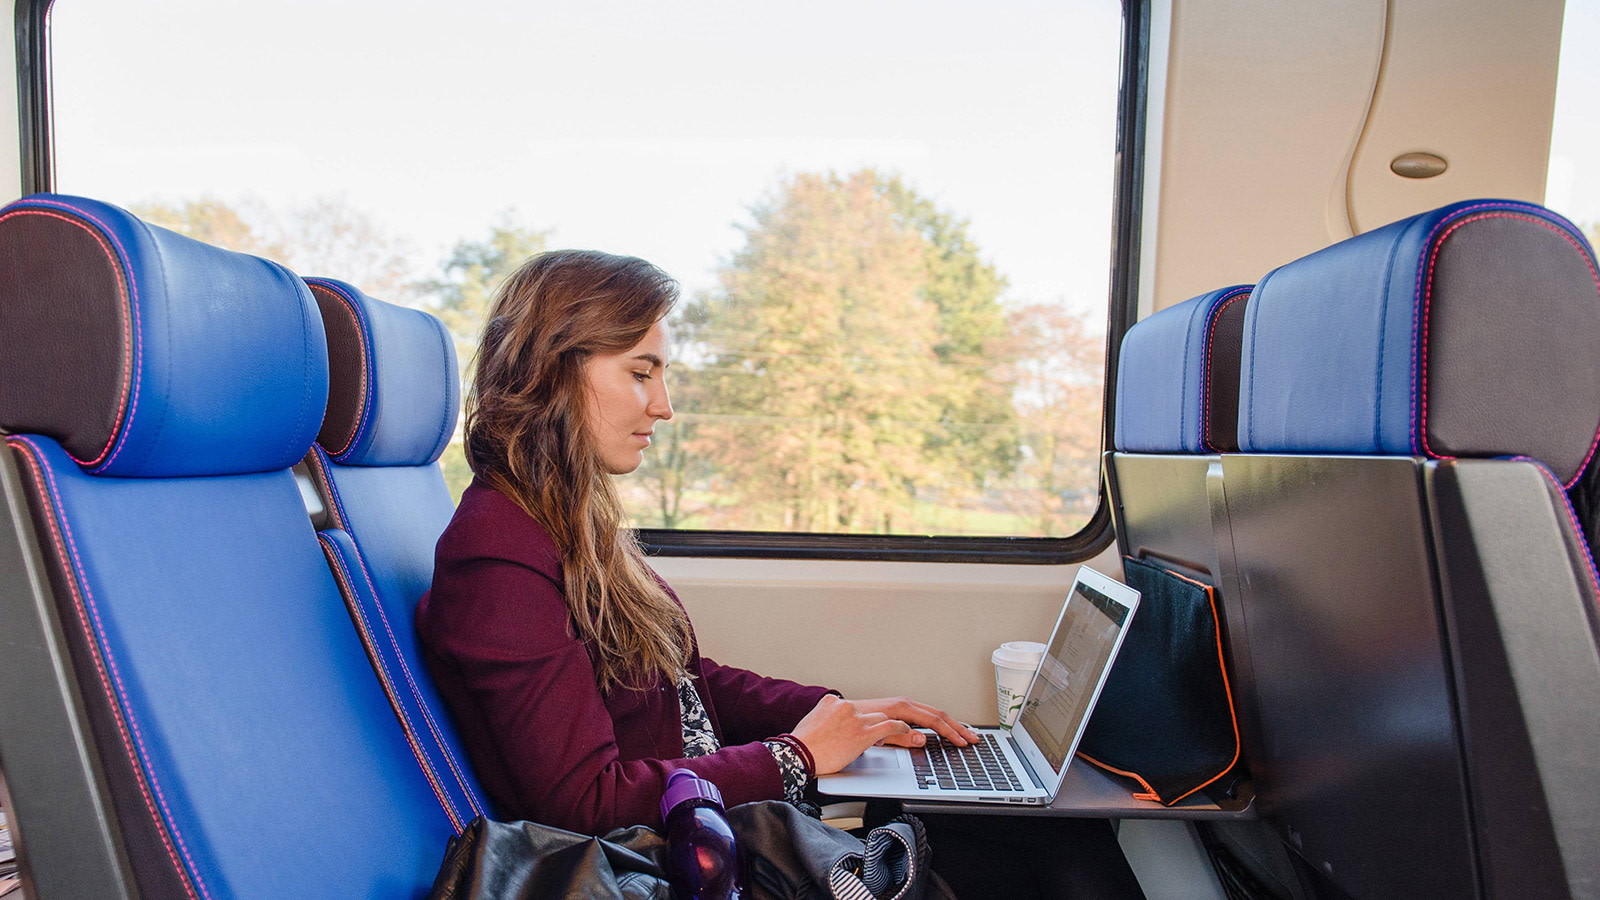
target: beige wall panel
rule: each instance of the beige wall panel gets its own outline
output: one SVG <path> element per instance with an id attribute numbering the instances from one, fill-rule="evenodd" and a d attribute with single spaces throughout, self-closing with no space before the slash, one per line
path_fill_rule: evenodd
<path id="1" fill-rule="evenodd" d="M 1515 2 L 1481 2 L 1477 0 L 1393 0 L 1383 70 L 1350 176 L 1351 213 L 1358 232 L 1458 200 L 1488 197 L 1542 202 L 1545 189 L 1564 4 L 1561 0 L 1519 0 Z M 1395 156 L 1416 150 L 1442 156 L 1449 164 L 1445 174 L 1427 179 L 1403 179 L 1388 168 Z"/>
<path id="2" fill-rule="evenodd" d="M 1047 640 L 1078 567 L 870 562 L 660 558 L 651 563 L 674 588 L 689 610 L 703 653 L 720 662 L 779 677 L 837 688 L 850 698 L 907 695 L 940 706 L 963 720 L 992 725 L 997 719 L 991 651 L 1005 640 Z M 1099 570 L 1121 576 L 1114 546 L 1089 564 Z"/>
<path id="3" fill-rule="evenodd" d="M 1545 183 L 1563 0 L 1342 0 L 1313 4 L 1172 0 L 1157 10 L 1156 24 L 1167 26 L 1165 65 L 1151 64 L 1163 81 L 1153 87 L 1147 179 L 1160 178 L 1147 192 L 1146 253 L 1143 313 L 1228 284 L 1254 281 L 1272 268 L 1349 236 L 1455 200 L 1497 196 L 1541 202 Z M 1412 150 L 1437 153 L 1450 163 L 1447 173 L 1432 179 L 1402 179 L 1388 169 L 1393 157 Z"/>
<path id="4" fill-rule="evenodd" d="M 1147 177 L 1160 176 L 1157 205 L 1144 213 L 1157 216 L 1155 251 L 1153 302 L 1158 309 L 1228 284 L 1253 282 L 1273 267 L 1348 235 L 1342 205 L 1343 181 L 1379 71 L 1385 15 L 1383 0 L 1332 0 L 1316 3 L 1285 3 L 1280 0 L 1172 0 L 1162 107 L 1149 113 L 1160 117 L 1159 160 L 1151 161 Z"/>

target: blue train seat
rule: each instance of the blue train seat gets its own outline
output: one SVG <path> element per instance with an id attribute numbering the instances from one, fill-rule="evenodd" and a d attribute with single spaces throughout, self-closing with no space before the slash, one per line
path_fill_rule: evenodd
<path id="1" fill-rule="evenodd" d="M 1108 493 L 1121 551 L 1125 556 L 1158 558 L 1218 586 L 1217 548 L 1212 536 L 1206 476 L 1218 453 L 1236 449 L 1239 341 L 1252 286 L 1238 285 L 1209 292 L 1157 312 L 1132 326 L 1124 336 L 1118 360 L 1114 434 L 1115 449 L 1103 455 Z"/>
<path id="2" fill-rule="evenodd" d="M 1134 325 L 1124 337 L 1119 358 L 1115 424 L 1115 447 L 1119 451 L 1147 453 L 1215 453 L 1236 450 L 1240 340 L 1252 285 L 1238 285 L 1206 293 L 1158 312 Z"/>
<path id="3" fill-rule="evenodd" d="M 1578 228 L 1541 207 L 1503 201 L 1468 201 L 1394 223 L 1276 269 L 1262 279 L 1246 316 L 1239 444 L 1246 451 L 1399 454 L 1437 459 L 1522 453 L 1546 463 L 1565 485 L 1574 480 L 1593 454 L 1600 415 L 1600 383 L 1590 365 L 1600 333 L 1600 316 L 1585 294 L 1597 288 L 1592 253 Z"/>
<path id="4" fill-rule="evenodd" d="M 36 194 L 0 210 L 0 315 L 8 345 L 0 364 L 0 426 L 10 433 L 4 471 L 14 555 L 43 572 L 30 582 L 6 568 L 8 590 L 0 611 L 7 636 L 5 714 L 39 714 L 41 723 L 0 721 L 18 848 L 33 888 L 43 897 L 239 898 L 420 896 L 430 884 L 454 828 L 401 731 L 357 637 L 289 469 L 307 453 L 322 424 L 328 389 L 327 341 L 313 296 L 301 279 L 276 263 L 211 247 L 139 221 L 115 206 L 81 198 Z M 38 678 L 19 692 L 14 678 Z"/>
<path id="5" fill-rule="evenodd" d="M 1252 761 L 1264 817 L 1338 895 L 1356 898 L 1594 896 L 1600 870 L 1600 758 L 1588 750 L 1600 737 L 1600 612 L 1593 560 L 1564 493 L 1592 463 L 1600 422 L 1600 285 L 1593 252 L 1570 222 L 1530 203 L 1488 200 L 1457 203 L 1358 236 L 1271 271 L 1255 288 L 1244 322 L 1237 453 L 1221 456 L 1223 504 L 1217 533 L 1227 540 L 1253 668 L 1262 759 Z"/>
<path id="6" fill-rule="evenodd" d="M 431 583 L 435 544 L 455 510 L 437 461 L 455 430 L 459 405 L 459 384 L 453 342 L 441 323 L 428 313 L 374 300 L 347 282 L 312 277 L 306 280 L 321 310 L 328 337 L 330 380 L 328 413 L 306 463 L 328 510 L 328 526 L 318 532 L 375 672 L 428 778 L 457 832 L 490 809 L 423 660 L 413 624 L 416 605 Z"/>

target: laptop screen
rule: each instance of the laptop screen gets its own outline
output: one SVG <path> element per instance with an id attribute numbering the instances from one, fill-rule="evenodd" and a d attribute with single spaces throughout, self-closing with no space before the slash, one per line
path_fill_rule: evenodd
<path id="1" fill-rule="evenodd" d="M 1075 585 L 1028 693 L 1028 698 L 1018 720 L 1055 771 L 1060 773 L 1075 745 L 1130 610 L 1080 579 Z"/>

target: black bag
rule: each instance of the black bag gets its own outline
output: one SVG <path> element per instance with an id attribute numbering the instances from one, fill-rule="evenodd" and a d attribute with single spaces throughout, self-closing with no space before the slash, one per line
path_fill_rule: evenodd
<path id="1" fill-rule="evenodd" d="M 674 900 L 666 875 L 666 843 L 659 834 L 643 826 L 615 830 L 602 837 L 587 836 L 531 822 L 499 823 L 479 817 L 451 842 L 428 900 L 550 900 L 572 898 L 620 898 L 624 900 Z M 746 898 L 764 900 L 955 900 L 947 887 L 929 868 L 930 855 L 920 822 L 906 815 L 872 831 L 865 841 L 809 817 L 788 803 L 763 801 L 736 806 L 726 812 L 741 852 Z"/>
<path id="2" fill-rule="evenodd" d="M 1080 758 L 1136 784 L 1135 796 L 1171 805 L 1203 788 L 1228 790 L 1235 779 L 1226 777 L 1238 767 L 1240 742 L 1231 692 L 1223 657 L 1214 588 L 1144 561 L 1125 558 L 1124 571 L 1127 583 L 1141 592 L 1140 604 L 1078 748 Z"/>

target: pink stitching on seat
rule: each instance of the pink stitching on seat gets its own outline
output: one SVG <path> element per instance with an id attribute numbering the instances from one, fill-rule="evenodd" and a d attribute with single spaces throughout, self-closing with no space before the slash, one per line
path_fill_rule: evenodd
<path id="1" fill-rule="evenodd" d="M 85 461 L 66 451 L 69 457 L 82 466 L 91 467 L 98 465 L 111 450 L 120 433 L 125 433 L 131 424 L 131 415 L 126 415 L 133 374 L 133 360 L 134 324 L 137 320 L 137 290 L 130 265 L 127 269 L 129 283 L 134 284 L 134 304 L 128 303 L 128 294 L 120 279 L 116 280 L 120 311 L 129 310 L 122 315 L 124 345 L 123 376 L 119 392 L 117 426 L 107 438 L 105 445 L 92 460 Z M 110 246 L 101 235 L 81 221 L 60 214 L 32 208 L 20 208 L 0 217 L 0 223 L 17 216 L 31 215 L 42 216 L 63 221 L 82 229 L 95 239 L 110 260 L 114 270 L 122 268 Z"/>
<path id="2" fill-rule="evenodd" d="M 329 506 L 329 513 L 332 524 L 349 532 L 350 528 L 345 518 L 343 508 L 338 496 L 329 471 L 326 453 L 318 444 L 313 442 L 309 458 L 315 460 L 316 470 L 316 475 L 320 476 L 322 487 L 333 502 Z"/>
<path id="3" fill-rule="evenodd" d="M 1436 459 L 1455 459 L 1453 456 L 1434 454 L 1428 445 L 1426 421 L 1427 417 L 1427 367 L 1429 320 L 1434 269 L 1443 245 L 1456 230 L 1471 222 L 1493 218 L 1507 218 L 1527 221 L 1551 230 L 1570 244 L 1584 261 L 1595 283 L 1596 289 L 1600 294 L 1600 274 L 1590 256 L 1567 231 L 1548 221 L 1536 217 L 1506 212 L 1493 212 L 1466 217 L 1457 221 L 1433 243 L 1426 271 L 1426 288 L 1423 295 L 1422 324 L 1420 347 L 1420 365 L 1417 369 L 1420 385 L 1419 405 L 1414 414 L 1418 417 L 1416 428 L 1424 454 Z M 1593 457 L 1600 442 L 1600 428 L 1598 428 L 1585 457 L 1571 481 L 1561 487 L 1568 490 L 1576 482 Z"/>
<path id="4" fill-rule="evenodd" d="M 1415 281 L 1413 301 L 1410 359 L 1411 407 L 1409 411 L 1410 432 L 1408 450 L 1415 452 L 1419 449 L 1418 434 L 1418 366 L 1419 334 L 1421 327 L 1419 312 L 1423 296 L 1424 275 L 1427 268 L 1419 266 Z M 1530 211 L 1540 209 L 1529 204 L 1517 203 L 1513 201 L 1500 201 L 1473 204 L 1454 211 L 1433 226 L 1424 241 L 1424 246 L 1432 246 L 1435 237 L 1439 231 L 1458 217 L 1478 209 L 1498 209 L 1508 205 L 1521 207 Z M 1380 359 L 1380 373 L 1382 368 L 1382 360 Z"/>
<path id="5" fill-rule="evenodd" d="M 1202 414 L 1200 438 L 1200 446 L 1216 452 L 1218 448 L 1208 441 L 1210 400 L 1209 390 L 1211 381 L 1212 355 L 1216 327 L 1226 309 L 1239 299 L 1250 295 L 1255 286 L 1251 286 L 1239 290 L 1225 300 L 1214 312 L 1207 333 L 1205 366 L 1202 374 L 1201 387 L 1205 393 L 1202 399 Z"/>
<path id="6" fill-rule="evenodd" d="M 158 835 L 189 897 L 194 898 L 194 885 L 209 900 L 210 895 L 191 858 L 183 838 L 171 816 L 159 782 L 150 766 L 140 731 L 129 710 L 126 692 L 114 659 L 96 636 L 104 627 L 87 581 L 82 579 L 83 566 L 60 499 L 53 473 L 45 463 L 41 452 L 28 438 L 12 437 L 6 442 L 14 447 L 27 447 L 21 457 L 32 472 L 36 490 L 44 504 L 60 514 L 59 525 L 55 515 L 46 514 L 52 541 L 63 568 L 69 568 L 67 583 L 99 677 L 145 804 L 156 825 Z M 172 846 L 174 839 L 185 862 L 180 862 Z M 112 681 L 117 688 L 113 695 Z"/>
<path id="7" fill-rule="evenodd" d="M 126 269 L 132 293 L 131 309 L 134 328 L 133 333 L 136 337 L 141 335 L 138 288 L 130 256 L 112 229 L 93 214 L 61 202 L 42 198 L 35 198 L 25 201 L 62 209 L 83 216 L 98 225 L 112 241 L 128 263 Z M 126 412 L 126 426 L 122 430 L 110 457 L 90 472 L 102 471 L 113 463 L 125 445 L 133 421 L 137 414 L 142 368 L 142 338 L 136 352 L 130 349 L 134 359 L 133 375 L 131 379 L 131 405 Z M 90 462 L 89 466 L 97 466 L 98 458 L 96 462 Z"/>
<path id="8" fill-rule="evenodd" d="M 1529 463 L 1553 484 L 1561 488 L 1561 505 L 1567 516 L 1569 524 L 1573 527 L 1576 538 L 1582 549 L 1587 573 L 1597 601 L 1600 602 L 1600 573 L 1597 573 L 1595 560 L 1582 526 L 1578 519 L 1564 488 L 1545 464 L 1536 458 L 1523 455 L 1509 457 L 1513 461 L 1520 461 Z"/>
<path id="9" fill-rule="evenodd" d="M 361 405 L 357 428 L 352 430 L 350 436 L 341 448 L 330 452 L 336 457 L 348 452 L 365 430 L 370 406 L 368 394 L 368 369 L 366 336 L 367 330 L 363 324 L 353 298 L 346 296 L 344 292 L 325 282 L 307 279 L 306 283 L 314 290 L 320 288 L 338 300 L 349 314 L 356 327 L 361 346 L 360 361 L 360 389 Z"/>
<path id="10" fill-rule="evenodd" d="M 356 552 L 356 560 L 368 585 L 398 661 L 427 724 L 440 749 L 441 754 L 455 776 L 468 803 L 477 814 L 484 814 L 457 763 L 428 707 L 398 645 L 377 590 L 364 561 L 364 556 L 357 542 L 354 528 L 349 524 L 338 489 L 331 472 L 331 464 L 322 448 L 314 445 L 313 450 L 336 519 L 349 536 Z"/>
<path id="11" fill-rule="evenodd" d="M 400 719 L 407 743 L 441 806 L 458 834 L 463 830 L 464 824 L 446 797 L 440 781 L 415 735 L 415 729 L 397 698 L 392 679 L 383 663 L 374 655 L 371 659 L 385 694 L 394 712 Z M 370 627 L 352 585 L 346 576 L 346 567 L 337 547 L 326 534 L 319 532 L 317 536 L 332 571 L 344 592 L 352 600 L 346 604 L 356 623 L 365 646 L 375 646 Z"/>
<path id="12" fill-rule="evenodd" d="M 442 755 L 456 777 L 470 806 L 480 815 L 484 812 L 478 805 L 469 788 L 432 716 L 406 661 L 404 653 L 398 645 L 394 630 L 387 619 L 383 604 L 364 561 L 364 554 L 356 547 L 356 560 L 374 600 L 374 604 L 388 634 L 395 656 L 434 738 L 439 745 Z M 351 539 L 354 545 L 353 533 Z"/>

